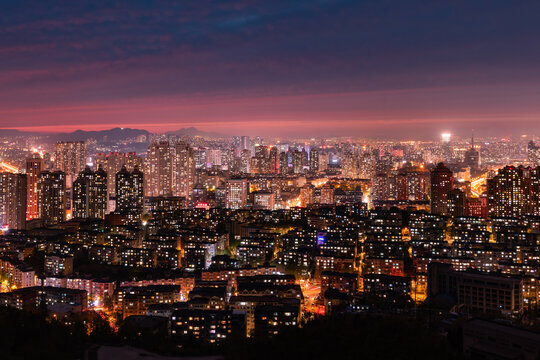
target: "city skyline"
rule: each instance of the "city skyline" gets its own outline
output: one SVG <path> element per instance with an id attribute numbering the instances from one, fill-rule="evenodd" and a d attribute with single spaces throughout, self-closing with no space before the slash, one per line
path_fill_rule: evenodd
<path id="1" fill-rule="evenodd" d="M 540 359 L 540 46 L 540 2 L 497 0 L 458 1 L 340 0 L 62 1 L 24 0 L 0 4 L 0 344 L 3 359 L 122 359 L 126 358 L 234 360 L 317 359 L 413 359 L 417 360 Z"/>
<path id="2" fill-rule="evenodd" d="M 1 16 L 3 66 L 0 72 L 0 127 L 34 131 L 67 132 L 78 129 L 99 130 L 113 126 L 143 128 L 155 133 L 193 126 L 211 132 L 281 135 L 284 127 L 293 136 L 349 135 L 401 137 L 448 132 L 465 135 L 473 128 L 487 136 L 507 136 L 540 131 L 540 90 L 537 86 L 539 55 L 536 45 L 540 30 L 534 14 L 538 4 L 504 2 L 446 3 L 346 1 L 265 3 L 242 1 L 167 6 L 140 2 L 105 6 L 82 2 L 60 5 L 29 1 L 6 4 Z"/>
<path id="3" fill-rule="evenodd" d="M 404 319 L 412 326 L 424 329 L 436 342 L 417 337 L 422 331 L 404 331 L 404 340 L 391 339 L 392 344 L 409 343 L 412 348 L 398 350 L 415 358 L 475 358 L 470 353 L 511 353 L 515 359 L 529 352 L 540 355 L 540 340 L 529 351 L 530 335 L 539 340 L 537 309 L 539 303 L 540 189 L 540 144 L 535 136 L 493 138 L 482 136 L 461 137 L 445 132 L 430 141 L 322 137 L 294 139 L 240 135 L 221 137 L 192 128 L 158 134 L 122 127 L 108 131 L 53 134 L 0 132 L 0 331 L 12 327 L 1 318 L 7 314 L 29 317 L 23 323 L 66 332 L 78 326 L 80 342 L 64 350 L 70 358 L 108 351 L 130 352 L 124 347 L 107 347 L 108 342 L 166 354 L 188 355 L 190 343 L 197 347 L 194 354 L 207 355 L 214 352 L 235 360 L 242 351 L 235 346 L 252 346 L 250 353 L 268 353 L 258 341 L 289 349 L 283 358 L 301 358 L 286 342 L 291 331 L 300 334 L 293 344 L 312 343 L 309 327 L 328 336 L 334 332 L 320 324 L 349 321 L 355 324 L 339 328 L 354 340 L 325 354 L 314 350 L 313 358 L 335 358 L 349 351 L 358 351 L 356 331 L 375 328 L 370 319 L 380 320 L 381 314 L 390 322 L 380 328 L 386 333 Z M 387 347 L 367 342 L 356 358 L 393 358 Z M 440 334 L 438 325 L 455 323 L 449 331 L 463 331 L 462 344 Z M 19 345 L 12 353 L 35 359 L 33 347 Z M 492 345 L 511 335 L 513 341 L 493 350 Z M 513 327 L 496 328 L 493 321 L 504 321 Z M 34 337 L 16 337 L 21 343 L 33 342 Z M 149 325 L 155 335 L 146 337 Z"/>
<path id="4" fill-rule="evenodd" d="M 125 127 L 98 126 L 90 127 L 81 127 L 76 124 L 62 130 L 57 129 L 53 130 L 49 127 L 19 128 L 0 128 L 0 136 L 37 136 L 46 143 L 54 142 L 60 139 L 81 139 L 85 141 L 89 139 L 113 136 L 123 138 L 134 134 L 147 136 L 147 138 L 169 136 L 173 135 L 186 138 L 198 137 L 207 139 L 228 140 L 240 137 L 246 137 L 264 139 L 271 141 L 295 142 L 302 141 L 308 142 L 318 140 L 333 141 L 337 140 L 346 141 L 358 141 L 371 142 L 376 141 L 401 143 L 420 142 L 448 141 L 471 144 L 474 139 L 481 142 L 490 140 L 501 141 L 519 140 L 536 141 L 540 138 L 535 132 L 518 132 L 514 134 L 494 135 L 490 132 L 478 134 L 478 131 L 472 128 L 456 132 L 444 131 L 439 133 L 433 132 L 408 136 L 398 134 L 391 136 L 382 133 L 378 135 L 370 136 L 363 133 L 356 135 L 351 135 L 351 133 L 319 135 L 310 135 L 306 134 L 295 136 L 293 132 L 283 131 L 275 133 L 262 133 L 267 136 L 262 137 L 260 132 L 243 131 L 239 133 L 206 131 L 194 126 L 178 128 L 173 126 L 171 130 L 151 131 L 143 126 Z"/>

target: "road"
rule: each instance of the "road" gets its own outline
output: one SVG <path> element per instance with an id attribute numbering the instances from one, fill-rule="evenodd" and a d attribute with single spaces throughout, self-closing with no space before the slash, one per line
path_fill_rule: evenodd
<path id="1" fill-rule="evenodd" d="M 321 307 L 318 303 L 317 298 L 319 297 L 321 289 L 320 285 L 308 281 L 301 284 L 302 289 L 304 297 L 304 312 L 311 313 L 316 313 L 321 314 Z"/>

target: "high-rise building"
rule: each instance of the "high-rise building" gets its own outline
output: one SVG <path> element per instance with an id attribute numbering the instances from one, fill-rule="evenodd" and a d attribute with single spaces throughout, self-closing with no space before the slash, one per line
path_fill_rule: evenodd
<path id="1" fill-rule="evenodd" d="M 226 206 L 227 192 L 227 188 L 224 183 L 215 189 L 215 198 L 216 206 L 221 208 Z"/>
<path id="2" fill-rule="evenodd" d="M 67 187 L 70 188 L 76 176 L 85 168 L 86 162 L 86 144 L 82 141 L 69 141 L 67 142 L 57 142 L 54 147 L 55 155 L 55 168 L 65 173 Z"/>
<path id="3" fill-rule="evenodd" d="M 491 217 L 518 217 L 529 213 L 531 204 L 529 203 L 531 199 L 530 192 L 531 169 L 522 167 L 506 166 L 498 171 L 497 175 L 487 181 L 488 195 L 488 212 Z"/>
<path id="4" fill-rule="evenodd" d="M 255 156 L 250 159 L 250 173 L 263 174 L 270 172 L 270 164 L 268 154 L 268 147 L 263 145 L 255 145 L 254 150 L 255 148 Z"/>
<path id="5" fill-rule="evenodd" d="M 305 207 L 310 205 L 314 202 L 313 201 L 314 186 L 310 184 L 306 184 L 300 188 L 300 206 Z"/>
<path id="6" fill-rule="evenodd" d="M 116 199 L 115 210 L 116 213 L 128 213 L 131 208 L 132 196 L 132 185 L 131 174 L 124 165 L 120 171 L 115 174 L 115 190 L 116 194 L 115 201 Z"/>
<path id="7" fill-rule="evenodd" d="M 144 203 L 144 177 L 142 172 L 141 172 L 136 165 L 131 173 L 130 173 L 124 165 L 121 170 L 115 175 L 116 191 L 116 207 L 115 212 L 122 214 L 142 214 Z"/>
<path id="8" fill-rule="evenodd" d="M 84 171 L 80 172 L 73 184 L 73 218 L 95 218 L 104 219 L 107 211 L 107 201 L 108 203 L 107 192 L 108 185 L 107 178 L 107 174 L 100 166 L 97 171 L 93 171 L 87 166 Z"/>
<path id="9" fill-rule="evenodd" d="M 281 152 L 279 156 L 279 173 L 285 175 L 289 173 L 289 167 L 288 163 L 289 159 L 289 155 L 288 152 Z"/>
<path id="10" fill-rule="evenodd" d="M 221 167 L 222 163 L 222 150 L 220 149 L 206 149 L 205 156 L 206 154 L 206 167 L 211 167 L 216 166 Z"/>
<path id="11" fill-rule="evenodd" d="M 244 173 L 249 173 L 250 171 L 250 164 L 251 154 L 251 150 L 247 149 L 243 149 L 241 153 L 241 162 L 240 171 Z"/>
<path id="12" fill-rule="evenodd" d="M 475 149 L 474 142 L 474 134 L 471 138 L 471 148 L 466 151 L 465 153 L 464 160 L 464 164 L 469 167 L 470 167 L 471 171 L 472 172 L 478 170 L 479 164 L 479 160 L 480 156 L 478 150 Z"/>
<path id="13" fill-rule="evenodd" d="M 320 199 L 321 197 L 320 203 L 323 204 L 334 204 L 334 188 L 329 184 L 325 184 L 321 189 L 321 194 Z"/>
<path id="14" fill-rule="evenodd" d="M 246 205 L 248 192 L 247 183 L 247 179 L 229 179 L 227 182 L 227 193 L 226 208 L 235 209 L 241 209 Z"/>
<path id="15" fill-rule="evenodd" d="M 359 168 L 359 163 L 358 158 L 355 154 L 347 152 L 342 154 L 341 160 L 342 176 L 347 178 L 351 178 L 355 179 L 360 177 Z"/>
<path id="16" fill-rule="evenodd" d="M 407 167 L 400 169 L 396 178 L 397 196 L 397 200 L 404 201 L 425 201 L 429 200 L 430 182 L 430 177 L 428 171 L 424 169 L 425 168 L 420 166 L 416 167 Z"/>
<path id="17" fill-rule="evenodd" d="M 146 196 L 172 196 L 172 171 L 171 150 L 168 142 L 163 141 L 161 142 L 153 142 L 149 147 L 145 161 L 145 192 Z"/>
<path id="18" fill-rule="evenodd" d="M 266 146 L 257 144 L 254 148 L 255 150 L 255 157 L 258 158 L 266 158 L 268 154 L 268 147 Z"/>
<path id="19" fill-rule="evenodd" d="M 241 138 L 238 136 L 232 136 L 231 143 L 233 149 L 238 150 L 242 150 L 240 149 L 241 143 Z"/>
<path id="20" fill-rule="evenodd" d="M 447 196 L 448 200 L 448 214 L 454 217 L 461 217 L 466 216 L 467 212 L 467 200 L 465 194 L 462 190 L 456 188 L 449 192 Z"/>
<path id="21" fill-rule="evenodd" d="M 309 154 L 309 167 L 311 172 L 317 172 L 319 169 L 319 154 L 318 150 L 311 148 Z"/>
<path id="22" fill-rule="evenodd" d="M 26 229 L 27 186 L 27 176 L 24 174 L 11 173 L 7 172 L 2 172 L 0 175 L 0 226 L 16 229 Z"/>
<path id="23" fill-rule="evenodd" d="M 224 170 L 231 170 L 234 166 L 234 160 L 235 156 L 234 153 L 234 149 L 230 148 L 223 151 L 222 152 L 221 165 L 221 169 Z"/>
<path id="24" fill-rule="evenodd" d="M 177 196 L 184 197 L 187 201 L 191 198 L 195 184 L 195 163 L 193 150 L 190 145 L 184 142 L 180 142 L 175 145 L 173 152 L 172 166 L 173 174 L 173 196 Z"/>
<path id="25" fill-rule="evenodd" d="M 243 150 L 250 150 L 251 148 L 251 142 L 249 136 L 241 136 L 240 149 Z"/>
<path id="26" fill-rule="evenodd" d="M 357 177 L 365 179 L 371 179 L 375 176 L 376 170 L 377 156 L 375 155 L 375 151 L 365 151 L 360 157 L 358 164 L 358 173 Z"/>
<path id="27" fill-rule="evenodd" d="M 452 170 L 448 169 L 441 161 L 431 173 L 431 212 L 435 214 L 448 214 L 448 195 L 451 190 L 453 190 L 453 175 Z"/>
<path id="28" fill-rule="evenodd" d="M 65 221 L 66 217 L 66 203 L 65 199 L 66 183 L 66 177 L 64 173 L 60 171 L 56 171 L 52 172 L 48 171 L 44 171 L 38 175 L 38 215 L 45 225 L 53 225 Z"/>
<path id="29" fill-rule="evenodd" d="M 194 148 L 194 153 L 195 165 L 196 169 L 205 169 L 207 165 L 206 162 L 206 152 L 208 150 L 204 147 L 200 147 L 198 148 Z"/>
<path id="30" fill-rule="evenodd" d="M 269 173 L 273 173 L 274 174 L 279 172 L 280 159 L 277 147 L 276 148 L 275 146 L 270 148 L 269 155 Z"/>
<path id="31" fill-rule="evenodd" d="M 404 201 L 408 200 L 408 182 L 407 175 L 404 171 L 400 171 L 396 176 L 396 182 L 397 200 L 400 201 Z"/>
<path id="32" fill-rule="evenodd" d="M 294 174 L 298 174 L 303 173 L 303 152 L 297 149 L 293 152 L 292 166 L 293 164 L 293 172 Z"/>
<path id="33" fill-rule="evenodd" d="M 528 207 L 527 211 L 529 215 L 540 216 L 540 165 L 534 168 L 530 168 L 527 174 L 528 177 L 527 182 L 528 188 L 529 186 L 528 193 L 529 198 L 528 201 Z"/>
<path id="34" fill-rule="evenodd" d="M 528 160 L 531 166 L 535 167 L 540 165 L 540 147 L 537 146 L 533 140 L 532 140 L 528 143 L 527 148 L 527 150 Z"/>
<path id="35" fill-rule="evenodd" d="M 309 155 L 307 150 L 305 149 L 307 148 L 303 148 L 301 152 L 302 154 L 302 165 L 304 169 L 309 168 Z"/>
<path id="36" fill-rule="evenodd" d="M 101 167 L 107 174 L 107 190 L 109 198 L 113 199 L 116 195 L 115 176 L 125 165 L 128 171 L 133 171 L 135 166 L 142 167 L 142 159 L 133 152 L 126 153 L 118 152 L 111 152 L 109 153 L 98 153 L 94 160 L 95 169 Z"/>
<path id="37" fill-rule="evenodd" d="M 329 154 L 325 152 L 320 152 L 319 155 L 319 166 L 318 164 L 319 171 L 324 171 L 328 168 L 329 160 Z"/>
<path id="38" fill-rule="evenodd" d="M 371 194 L 372 201 L 384 201 L 389 200 L 390 195 L 389 194 L 389 186 L 388 175 L 385 173 L 377 173 L 373 180 L 373 186 Z"/>
<path id="39" fill-rule="evenodd" d="M 37 187 L 37 182 L 39 174 L 44 170 L 44 162 L 40 155 L 36 153 L 33 157 L 27 159 L 26 162 L 27 188 L 27 203 L 26 216 L 27 220 L 38 218 L 38 210 Z"/>

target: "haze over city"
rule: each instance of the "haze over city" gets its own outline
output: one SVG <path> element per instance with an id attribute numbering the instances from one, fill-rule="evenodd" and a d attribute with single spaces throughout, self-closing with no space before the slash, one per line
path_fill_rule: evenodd
<path id="1" fill-rule="evenodd" d="M 110 360 L 125 359 L 182 360 L 336 360 L 540 360 L 540 1 L 303 0 L 138 0 L 106 1 L 22 0 L 0 2 L 0 359 Z"/>
<path id="2" fill-rule="evenodd" d="M 0 18 L 0 127 L 32 131 L 63 132 L 79 129 L 98 130 L 119 126 L 159 132 L 194 126 L 202 130 L 227 134 L 316 136 L 327 135 L 436 138 L 443 130 L 466 136 L 473 129 L 487 136 L 515 136 L 540 130 L 540 68 L 540 24 L 537 18 L 539 3 L 531 1 L 433 1 L 335 1 L 243 1 L 161 2 L 134 1 L 113 3 L 20 1 L 3 3 Z"/>

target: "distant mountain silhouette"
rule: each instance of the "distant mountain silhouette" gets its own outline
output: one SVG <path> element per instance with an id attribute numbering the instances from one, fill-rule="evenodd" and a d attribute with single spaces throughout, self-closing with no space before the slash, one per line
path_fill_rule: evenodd
<path id="1" fill-rule="evenodd" d="M 108 129 L 110 130 L 92 131 L 77 130 L 70 133 L 62 133 L 50 136 L 59 141 L 86 141 L 89 139 L 95 139 L 99 141 L 114 142 L 121 141 L 129 138 L 133 138 L 142 135 L 149 135 L 148 130 L 125 128 L 118 128 Z"/>
<path id="2" fill-rule="evenodd" d="M 122 128 L 117 127 L 112 129 L 97 131 L 93 131 L 77 130 L 73 132 L 52 134 L 50 133 L 30 132 L 12 129 L 0 129 L 0 137 L 34 136 L 45 136 L 51 141 L 86 141 L 90 139 L 94 139 L 100 142 L 116 142 L 142 135 L 148 136 L 150 132 L 142 129 Z M 227 137 L 225 135 L 217 133 L 202 131 L 194 127 L 189 127 L 187 128 L 183 128 L 173 131 L 166 132 L 167 135 L 186 136 L 197 136 L 215 138 Z"/>
<path id="3" fill-rule="evenodd" d="M 49 141 L 86 141 L 90 139 L 95 139 L 101 142 L 115 142 L 136 137 L 140 135 L 149 135 L 148 130 L 125 128 L 113 128 L 108 130 L 96 131 L 90 131 L 78 130 L 68 133 L 45 133 L 26 131 L 11 129 L 0 129 L 0 137 L 34 136 L 42 136 L 48 138 Z"/>
<path id="4" fill-rule="evenodd" d="M 218 138 L 225 137 L 227 136 L 222 134 L 211 132 L 206 132 L 198 129 L 194 127 L 190 127 L 186 128 L 183 128 L 173 131 L 166 132 L 167 135 L 186 136 L 198 136 L 205 137 Z"/>
<path id="5" fill-rule="evenodd" d="M 0 129 L 0 137 L 23 136 L 33 135 L 37 133 L 31 132 L 24 132 L 19 130 L 11 129 Z"/>

